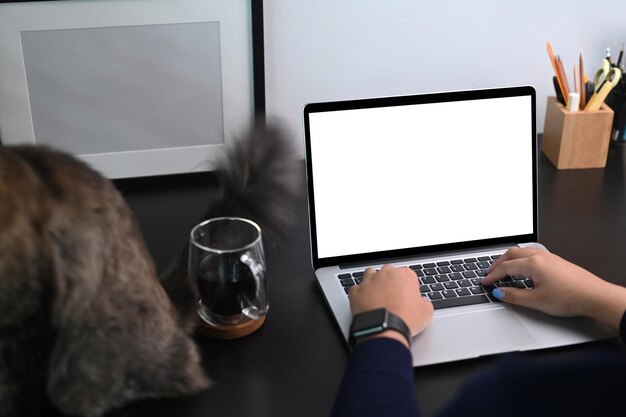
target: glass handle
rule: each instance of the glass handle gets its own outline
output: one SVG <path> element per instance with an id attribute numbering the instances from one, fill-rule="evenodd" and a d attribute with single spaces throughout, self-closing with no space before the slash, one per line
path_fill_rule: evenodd
<path id="1" fill-rule="evenodd" d="M 256 308 L 255 316 L 261 316 L 267 314 L 268 307 L 266 299 L 265 282 L 265 270 L 264 266 L 261 262 L 257 262 L 250 252 L 246 252 L 240 256 L 240 261 L 247 266 L 250 270 L 254 279 L 255 287 L 255 298 L 253 302 Z"/>

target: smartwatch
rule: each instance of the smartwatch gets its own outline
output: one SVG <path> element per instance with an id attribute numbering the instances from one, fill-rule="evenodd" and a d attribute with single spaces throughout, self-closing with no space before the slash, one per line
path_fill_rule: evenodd
<path id="1" fill-rule="evenodd" d="M 359 339 L 365 337 L 381 333 L 387 330 L 393 330 L 402 334 L 406 339 L 410 347 L 411 339 L 409 328 L 401 318 L 390 312 L 385 308 L 378 309 L 356 314 L 353 319 L 350 329 L 349 336 L 349 345 L 354 348 Z"/>

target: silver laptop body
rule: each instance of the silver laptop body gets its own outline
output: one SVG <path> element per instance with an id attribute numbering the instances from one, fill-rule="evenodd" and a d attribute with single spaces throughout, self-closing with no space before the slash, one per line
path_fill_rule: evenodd
<path id="1" fill-rule="evenodd" d="M 422 294 L 433 298 L 436 310 L 432 324 L 412 341 L 414 367 L 502 353 L 568 345 L 615 336 L 611 331 L 585 318 L 562 319 L 501 303 L 490 297 L 489 291 L 480 292 L 478 281 L 486 266 L 512 246 L 544 247 L 537 242 L 537 168 L 535 91 L 531 86 L 307 104 L 304 110 L 305 146 L 312 259 L 318 284 L 347 342 L 351 316 L 347 293 L 351 285 L 358 285 L 362 272 L 368 267 L 380 268 L 384 263 L 410 267 L 419 275 Z M 515 285 L 533 285 L 520 279 Z"/>

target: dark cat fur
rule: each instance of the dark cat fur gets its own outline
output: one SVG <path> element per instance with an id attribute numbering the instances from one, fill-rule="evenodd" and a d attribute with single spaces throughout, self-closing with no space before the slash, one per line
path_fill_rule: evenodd
<path id="1" fill-rule="evenodd" d="M 201 367 L 199 352 L 190 336 L 195 320 L 195 294 L 186 281 L 186 245 L 160 282 L 135 221 L 123 199 L 111 183 L 74 157 L 50 149 L 30 146 L 0 147 L 0 416 L 39 415 L 49 405 L 68 415 L 98 416 L 131 400 L 149 397 L 186 395 L 205 389 L 209 383 Z M 288 141 L 278 128 L 270 126 L 258 129 L 236 144 L 218 170 L 222 186 L 211 197 L 204 218 L 223 215 L 248 217 L 258 222 L 267 236 L 277 236 L 291 218 L 290 204 L 299 190 L 299 169 L 290 158 Z"/>

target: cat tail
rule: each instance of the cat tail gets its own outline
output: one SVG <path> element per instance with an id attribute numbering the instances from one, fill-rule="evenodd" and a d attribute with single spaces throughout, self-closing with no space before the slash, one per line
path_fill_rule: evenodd
<path id="1" fill-rule="evenodd" d="M 274 122 L 260 122 L 230 146 L 222 159 L 216 163 L 217 187 L 211 188 L 207 204 L 202 217 L 196 224 L 204 220 L 219 217 L 243 217 L 256 222 L 262 230 L 264 244 L 275 245 L 285 234 L 289 227 L 296 219 L 294 208 L 295 202 L 304 188 L 303 164 L 295 154 L 293 138 L 288 137 L 282 127 Z M 189 249 L 187 242 L 161 277 L 162 284 L 181 316 L 181 324 L 189 330 L 193 329 L 196 318 L 196 310 L 197 290 L 187 276 Z"/>

